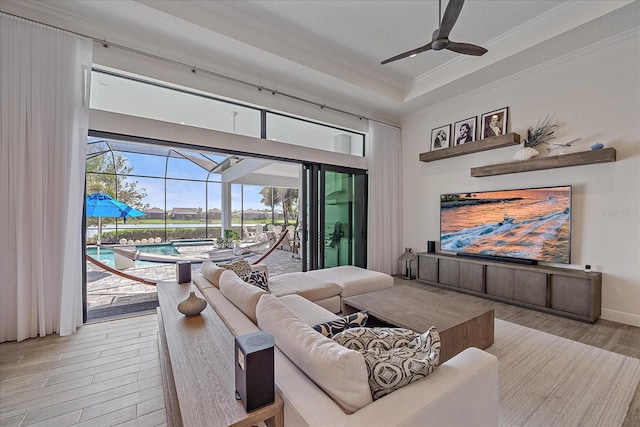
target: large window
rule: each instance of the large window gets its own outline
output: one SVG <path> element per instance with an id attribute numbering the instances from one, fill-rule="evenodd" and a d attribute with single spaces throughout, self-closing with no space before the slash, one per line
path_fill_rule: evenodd
<path id="1" fill-rule="evenodd" d="M 208 152 L 209 148 L 183 149 L 171 144 L 155 141 L 151 144 L 127 141 L 117 135 L 90 132 L 87 154 L 87 192 L 103 191 L 144 212 L 145 216 L 128 219 L 105 219 L 101 242 L 105 243 L 136 242 L 144 237 L 163 240 L 217 238 L 229 227 L 242 238 L 254 233 L 257 225 L 291 227 L 300 226 L 299 205 L 311 211 L 317 210 L 318 201 L 299 201 L 299 190 L 304 180 L 300 164 L 274 161 L 269 158 L 253 158 L 246 152 L 224 154 Z M 365 157 L 365 134 L 355 131 L 221 98 L 195 90 L 127 74 L 95 69 L 92 74 L 91 109 L 100 110 L 226 132 L 360 157 Z M 330 249 L 336 249 L 336 263 L 363 265 L 365 244 L 355 240 L 346 248 L 346 240 Z M 323 265 L 325 230 L 321 229 L 314 235 L 320 248 L 308 248 L 315 261 L 309 268 L 317 268 Z M 87 243 L 95 243 L 99 231 L 95 218 L 87 218 Z M 328 213 L 333 224 L 344 221 L 330 208 Z M 349 235 L 367 239 L 361 227 L 350 231 Z M 350 217 L 344 220 L 349 227 L 360 226 Z M 338 196 L 328 202 L 343 203 Z M 358 183 L 357 187 L 365 188 L 366 184 Z M 323 192 L 318 186 L 314 191 Z"/>
<path id="2" fill-rule="evenodd" d="M 95 109 L 215 130 L 271 140 L 362 157 L 365 155 L 365 134 L 277 112 L 266 111 L 255 106 L 244 105 L 235 101 L 220 98 L 191 89 L 179 87 L 163 82 L 153 81 L 137 76 L 118 74 L 114 72 L 102 70 L 93 70 L 92 75 L 91 99 L 90 108 Z"/>
<path id="3" fill-rule="evenodd" d="M 214 238 L 221 236 L 221 174 L 214 172 L 227 157 L 210 153 L 176 150 L 160 146 L 153 146 L 120 140 L 90 137 L 87 146 L 87 193 L 105 193 L 126 204 L 145 213 L 144 217 L 128 218 L 87 218 L 87 243 L 95 243 L 99 233 L 103 244 L 118 243 L 125 241 L 141 242 L 145 239 L 160 240 Z"/>
<path id="4" fill-rule="evenodd" d="M 256 163 L 256 159 L 237 156 L 226 156 L 210 152 L 175 149 L 159 145 L 150 145 L 111 138 L 91 136 L 87 145 L 87 193 L 105 193 L 117 200 L 143 212 L 145 216 L 132 218 L 87 218 L 87 244 L 96 243 L 99 235 L 102 244 L 127 243 L 144 243 L 144 240 L 213 239 L 221 237 L 224 224 L 228 224 L 242 239 L 255 232 L 256 224 L 296 225 L 297 219 L 298 189 L 294 187 L 299 177 L 300 165 L 269 161 Z M 224 172 L 244 162 L 252 162 L 251 172 L 239 177 L 247 182 L 261 182 L 262 185 L 224 182 Z M 292 187 L 270 187 L 269 177 L 275 177 L 281 182 L 284 177 L 290 179 Z M 224 187 L 230 190 L 230 206 L 224 205 Z"/>
<path id="5" fill-rule="evenodd" d="M 224 101 L 204 94 L 172 88 L 160 84 L 148 82 L 136 77 L 126 77 L 104 71 L 93 70 L 92 77 L 91 97 L 90 108 L 134 116 L 239 134 L 259 138 L 261 133 L 260 122 L 260 110 L 228 101 Z"/>
<path id="6" fill-rule="evenodd" d="M 266 118 L 267 139 L 329 151 L 336 152 L 358 156 L 364 156 L 364 135 L 342 129 L 316 123 L 280 114 L 271 113 L 267 113 Z"/>

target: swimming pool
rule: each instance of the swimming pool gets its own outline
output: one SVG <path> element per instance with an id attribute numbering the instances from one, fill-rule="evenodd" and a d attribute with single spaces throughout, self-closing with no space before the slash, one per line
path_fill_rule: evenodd
<path id="1" fill-rule="evenodd" d="M 107 247 L 100 247 L 99 249 L 95 246 L 86 247 L 87 254 L 101 262 L 113 268 L 115 264 L 113 252 Z M 160 243 L 162 244 L 157 244 L 135 245 L 136 250 L 157 254 L 179 254 L 179 252 L 172 243 Z M 136 266 L 144 266 L 159 265 L 155 262 L 139 261 L 134 261 Z"/>

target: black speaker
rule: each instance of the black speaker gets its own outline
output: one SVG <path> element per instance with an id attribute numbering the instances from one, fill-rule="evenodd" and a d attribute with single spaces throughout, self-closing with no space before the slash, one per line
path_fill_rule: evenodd
<path id="1" fill-rule="evenodd" d="M 428 241 L 427 244 L 427 252 L 432 253 L 436 252 L 435 251 L 435 241 Z"/>
<path id="2" fill-rule="evenodd" d="M 191 262 L 187 261 L 176 261 L 176 279 L 178 284 L 188 283 L 191 282 Z"/>
<path id="3" fill-rule="evenodd" d="M 263 332 L 256 332 L 240 336 L 235 338 L 235 374 L 236 396 L 243 404 L 247 412 L 263 407 L 274 402 L 274 337 Z"/>

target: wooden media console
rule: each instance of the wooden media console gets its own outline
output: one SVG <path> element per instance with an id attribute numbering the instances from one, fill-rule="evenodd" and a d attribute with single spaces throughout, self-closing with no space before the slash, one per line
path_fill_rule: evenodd
<path id="1" fill-rule="evenodd" d="M 418 254 L 418 281 L 424 283 L 541 311 L 569 318 L 593 323 L 600 317 L 601 311 L 602 283 L 602 274 L 598 272 L 587 272 L 579 270 L 546 266 L 517 264 L 457 256 L 448 254 L 423 252 Z"/>

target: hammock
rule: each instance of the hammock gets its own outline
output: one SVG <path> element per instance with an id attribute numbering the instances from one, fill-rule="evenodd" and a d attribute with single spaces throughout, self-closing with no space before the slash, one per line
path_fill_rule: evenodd
<path id="1" fill-rule="evenodd" d="M 265 259 L 267 257 L 282 243 L 284 239 L 288 237 L 288 232 L 283 232 L 280 238 L 273 247 L 270 248 L 269 251 L 257 260 L 252 263 L 254 265 L 259 263 Z"/>
<path id="2" fill-rule="evenodd" d="M 140 282 L 149 285 L 155 286 L 156 282 L 152 281 L 125 273 L 111 267 L 99 261 L 87 254 L 86 253 L 86 258 L 88 261 L 101 268 L 112 273 L 128 279 Z"/>
<path id="3" fill-rule="evenodd" d="M 90 262 L 103 269 L 119 276 L 146 284 L 155 286 L 156 282 L 125 273 L 124 273 L 105 264 L 86 254 L 86 259 Z M 141 252 L 133 250 L 128 250 L 121 248 L 117 248 L 111 247 L 112 251 L 116 252 L 133 260 L 139 259 L 141 258 L 130 258 L 133 257 L 140 256 Z M 258 264 L 271 254 L 283 241 L 288 235 L 288 233 L 283 233 L 279 240 L 264 255 L 251 264 Z M 181 260 L 188 260 L 187 257 L 191 257 L 193 260 L 194 255 L 183 254 L 179 255 L 162 255 L 158 254 L 157 257 L 171 257 L 172 261 L 155 261 L 158 262 L 175 262 Z M 250 246 L 255 249 L 259 245 L 267 244 L 270 242 L 260 242 Z M 232 255 L 235 248 L 227 250 L 232 253 Z M 147 254 L 149 256 L 156 256 L 156 254 Z M 200 263 L 206 259 L 195 261 Z M 240 249 L 245 249 L 249 246 L 245 246 L 246 247 Z M 210 260 L 213 258 L 209 258 L 205 260 Z M 175 259 L 178 257 L 182 257 L 179 259 Z M 234 254 L 233 257 L 238 256 Z"/>

